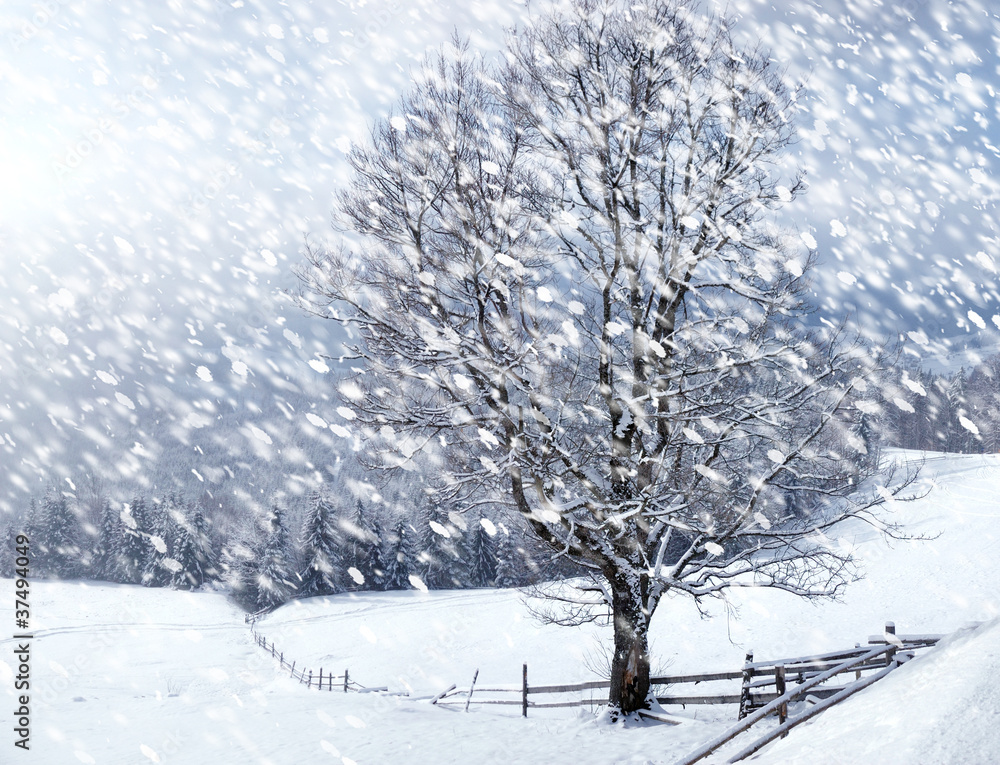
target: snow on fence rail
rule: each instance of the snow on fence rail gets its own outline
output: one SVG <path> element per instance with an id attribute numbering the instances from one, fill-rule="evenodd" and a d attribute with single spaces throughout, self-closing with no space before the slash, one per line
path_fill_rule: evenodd
<path id="1" fill-rule="evenodd" d="M 779 725 L 729 758 L 727 763 L 736 763 L 750 756 L 775 739 L 786 735 L 790 729 L 874 683 L 913 657 L 916 650 L 934 645 L 941 639 L 940 635 L 896 636 L 894 623 L 888 622 L 883 635 L 869 638 L 869 645 L 850 650 L 763 664 L 754 663 L 752 652 L 748 654 L 742 675 L 742 681 L 739 722 L 727 731 L 678 761 L 675 765 L 692 765 L 712 753 L 771 714 L 778 715 Z M 765 674 L 773 676 L 773 680 L 764 682 L 775 684 L 776 693 L 754 697 L 752 689 L 760 685 L 753 678 Z M 811 707 L 791 718 L 788 714 L 789 704 L 798 700 L 814 701 Z M 821 685 L 834 677 L 851 672 L 855 680 L 843 686 L 830 687 Z M 794 687 L 786 687 L 790 676 L 797 678 Z M 863 678 L 862 672 L 876 670 Z"/>

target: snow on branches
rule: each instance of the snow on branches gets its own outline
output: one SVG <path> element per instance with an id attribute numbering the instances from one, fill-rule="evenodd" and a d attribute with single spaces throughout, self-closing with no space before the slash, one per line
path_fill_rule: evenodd
<path id="1" fill-rule="evenodd" d="M 808 596 L 833 593 L 849 576 L 849 556 L 816 540 L 843 518 L 867 516 L 884 498 L 862 484 L 875 458 L 851 432 L 879 355 L 843 333 L 807 328 L 806 280 L 812 262 L 768 215 L 804 191 L 801 178 L 783 171 L 794 132 L 795 98 L 764 50 L 738 48 L 725 18 L 703 18 L 680 1 L 631 6 L 612 0 L 573 0 L 511 32 L 503 63 L 489 63 L 458 42 L 428 61 L 391 119 L 376 124 L 370 145 L 351 152 L 353 176 L 338 198 L 337 221 L 346 238 L 342 250 L 310 252 L 303 296 L 316 312 L 344 323 L 356 338 L 350 352 L 366 362 L 363 385 L 349 403 L 378 467 L 432 470 L 452 499 L 504 501 L 519 511 L 543 541 L 593 571 L 614 614 L 616 649 L 611 700 L 627 712 L 644 703 L 648 680 L 645 632 L 658 600 L 670 589 L 700 598 L 752 580 Z"/>

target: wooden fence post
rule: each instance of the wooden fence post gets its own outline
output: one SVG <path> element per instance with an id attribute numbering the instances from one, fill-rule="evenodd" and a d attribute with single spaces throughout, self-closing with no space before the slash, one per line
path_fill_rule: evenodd
<path id="1" fill-rule="evenodd" d="M 349 674 L 349 670 L 345 669 L 344 679 L 344 683 L 343 687 L 344 693 L 348 693 Z"/>
<path id="2" fill-rule="evenodd" d="M 528 684 L 527 675 L 528 671 L 527 664 L 523 664 L 522 681 L 522 716 L 526 718 L 527 716 L 528 702 Z"/>
<path id="3" fill-rule="evenodd" d="M 311 669 L 309 672 L 308 679 L 307 688 L 311 688 L 312 677 L 313 673 Z"/>
<path id="4" fill-rule="evenodd" d="M 475 671 L 467 698 L 465 706 L 465 711 L 468 712 L 471 699 L 474 689 L 475 684 L 478 677 L 479 670 L 478 667 Z"/>
<path id="5" fill-rule="evenodd" d="M 291 665 L 290 675 L 294 678 L 295 668 L 295 661 L 293 661 Z"/>
<path id="6" fill-rule="evenodd" d="M 751 682 L 754 675 L 754 671 L 752 666 L 754 658 L 754 654 L 752 650 L 747 652 L 745 659 L 745 664 L 742 675 L 742 683 L 738 719 L 742 720 L 750 713 L 752 700 L 751 697 Z"/>
<path id="7" fill-rule="evenodd" d="M 775 680 L 776 692 L 779 697 L 784 695 L 786 691 L 785 669 L 784 665 L 775 666 Z M 786 721 L 788 712 L 788 707 L 787 702 L 779 705 L 778 710 L 779 725 Z"/>
<path id="8" fill-rule="evenodd" d="M 322 666 L 319 672 L 319 681 L 318 688 L 321 692 L 322 688 L 323 682 L 323 669 Z"/>
<path id="9" fill-rule="evenodd" d="M 896 653 L 896 645 L 892 640 L 895 636 L 895 623 L 890 621 L 885 624 L 885 634 L 889 649 L 886 654 L 886 666 L 890 666 L 894 662 Z"/>

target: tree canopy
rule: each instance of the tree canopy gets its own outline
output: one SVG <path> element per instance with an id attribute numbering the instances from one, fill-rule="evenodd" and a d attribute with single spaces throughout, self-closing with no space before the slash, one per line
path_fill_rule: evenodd
<path id="1" fill-rule="evenodd" d="M 442 496 L 472 506 L 495 501 L 515 508 L 548 545 L 592 571 L 595 602 L 611 606 L 615 631 L 611 703 L 627 712 L 647 701 L 649 666 L 645 632 L 658 602 L 671 589 L 700 598 L 752 581 L 808 596 L 830 594 L 850 578 L 848 555 L 822 542 L 824 531 L 845 518 L 865 517 L 897 488 L 858 487 L 875 461 L 856 432 L 878 364 L 876 351 L 836 330 L 807 322 L 807 276 L 816 254 L 774 224 L 774 212 L 805 191 L 803 181 L 788 166 L 797 97 L 764 50 L 736 44 L 729 20 L 672 0 L 636 6 L 613 0 L 570 0 L 512 30 L 501 62 L 486 61 L 458 41 L 424 66 L 391 118 L 375 124 L 370 144 L 351 151 L 352 179 L 339 194 L 336 219 L 346 243 L 336 251 L 312 250 L 302 276 L 312 311 L 342 323 L 353 338 L 349 353 L 365 362 L 363 376 L 342 382 L 339 390 L 363 431 L 373 466 L 433 473 Z"/>

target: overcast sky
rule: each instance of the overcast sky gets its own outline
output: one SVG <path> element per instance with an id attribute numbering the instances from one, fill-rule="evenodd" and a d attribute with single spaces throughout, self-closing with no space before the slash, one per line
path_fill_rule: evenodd
<path id="1" fill-rule="evenodd" d="M 322 390 L 331 372 L 320 356 L 338 351 L 329 327 L 304 317 L 282 297 L 305 238 L 326 239 L 333 195 L 344 179 L 346 153 L 390 107 L 406 84 L 410 68 L 456 29 L 487 53 L 500 48 L 503 29 L 525 13 L 525 4 L 504 0 L 472 3 L 388 0 L 326 2 L 245 0 L 122 4 L 93 0 L 40 3 L 5 0 L 0 15 L 0 426 L 14 493 L 38 489 L 31 475 L 64 461 L 57 442 L 68 432 L 110 434 L 148 409 L 177 427 L 199 426 L 197 401 L 270 379 Z M 940 360 L 942 337 L 992 348 L 998 325 L 996 201 L 998 197 L 1000 21 L 984 2 L 828 2 L 732 0 L 742 33 L 762 39 L 793 80 L 805 80 L 796 160 L 806 172 L 811 191 L 788 209 L 786 222 L 822 254 L 815 287 L 822 316 L 835 320 L 848 310 L 868 328 L 903 337 L 909 353 Z"/>

